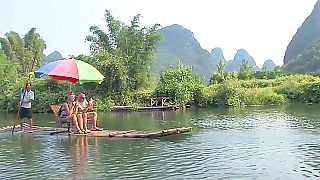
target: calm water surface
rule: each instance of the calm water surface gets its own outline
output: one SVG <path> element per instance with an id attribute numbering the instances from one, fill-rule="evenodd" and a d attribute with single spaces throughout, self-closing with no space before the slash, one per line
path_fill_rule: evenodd
<path id="1" fill-rule="evenodd" d="M 55 136 L 19 133 L 0 132 L 0 179 L 153 179 L 320 179 L 320 106 L 291 105 L 290 106 L 262 107 L 239 109 L 191 109 L 174 111 L 158 112 L 109 113 L 99 113 L 99 125 L 107 129 L 127 130 L 131 129 L 148 130 L 152 131 L 166 128 L 182 126 L 191 126 L 195 129 L 190 133 L 157 139 L 115 139 L 88 137 L 69 137 L 65 135 Z M 34 114 L 35 125 L 48 126 L 54 126 L 53 122 L 54 118 L 52 114 Z M 0 127 L 11 125 L 15 115 L 0 114 Z"/>

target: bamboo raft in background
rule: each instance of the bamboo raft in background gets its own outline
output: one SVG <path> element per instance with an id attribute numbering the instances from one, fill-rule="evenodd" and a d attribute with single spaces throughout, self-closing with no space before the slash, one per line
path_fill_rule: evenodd
<path id="1" fill-rule="evenodd" d="M 132 106 L 113 106 L 112 108 L 111 106 L 111 111 L 117 112 L 120 111 L 133 111 L 136 109 Z"/>
<path id="2" fill-rule="evenodd" d="M 126 131 L 120 130 L 112 130 L 92 131 L 87 134 L 82 134 L 66 133 L 72 136 L 81 136 L 96 137 L 117 138 L 155 138 L 167 136 L 171 135 L 175 135 L 192 131 L 192 127 L 179 127 L 175 128 L 165 129 L 158 131 L 148 131 L 130 130 Z M 53 132 L 57 131 L 61 131 L 65 130 L 64 128 L 44 127 L 37 126 L 33 126 L 33 134 L 48 135 Z M 0 129 L 0 132 L 11 132 L 12 126 L 8 126 Z M 30 128 L 29 124 L 25 123 L 23 125 L 26 133 L 28 132 Z M 14 133 L 18 133 L 19 129 L 20 129 L 20 125 L 17 125 L 17 126 Z"/>
<path id="3" fill-rule="evenodd" d="M 161 111 L 172 110 L 176 110 L 180 108 L 180 106 L 176 104 L 170 104 L 166 103 L 166 102 L 171 99 L 168 97 L 150 97 L 146 100 L 149 101 L 149 105 L 144 107 L 123 106 L 114 106 L 109 109 L 112 111 L 118 112 L 121 111 Z"/>
<path id="4" fill-rule="evenodd" d="M 179 109 L 179 106 L 177 105 L 168 105 L 166 106 L 153 106 L 141 107 L 125 106 L 114 106 L 109 109 L 114 112 L 133 111 L 162 111 L 171 110 L 175 110 Z"/>
<path id="5" fill-rule="evenodd" d="M 166 106 L 159 106 L 143 107 L 138 107 L 137 110 L 140 111 L 156 110 L 164 111 L 167 110 L 174 110 L 179 109 L 179 106 L 175 105 L 168 105 Z"/>

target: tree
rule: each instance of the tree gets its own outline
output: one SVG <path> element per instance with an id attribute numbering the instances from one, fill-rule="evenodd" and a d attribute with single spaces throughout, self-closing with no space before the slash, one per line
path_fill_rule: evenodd
<path id="1" fill-rule="evenodd" d="M 155 91 L 157 97 L 162 96 L 169 97 L 177 103 L 183 105 L 197 99 L 195 98 L 200 97 L 201 90 L 202 90 L 204 86 L 204 83 L 199 77 L 192 75 L 192 68 L 184 68 L 179 62 L 178 66 L 174 69 L 170 67 L 164 72 L 163 71 L 160 75 L 160 79 Z"/>
<path id="2" fill-rule="evenodd" d="M 17 69 L 19 76 L 24 76 L 33 70 L 33 68 L 37 66 L 44 60 L 45 56 L 43 52 L 46 47 L 45 43 L 42 39 L 39 34 L 35 33 L 36 28 L 32 28 L 22 39 L 18 33 L 11 31 L 5 34 L 5 38 L 0 37 L 0 41 L 1 49 L 6 56 L 8 61 Z"/>
<path id="3" fill-rule="evenodd" d="M 107 30 L 105 31 L 96 26 L 91 26 L 89 31 L 93 34 L 86 37 L 86 41 L 91 43 L 90 47 L 91 53 L 96 60 L 95 64 L 104 73 L 107 78 L 104 83 L 105 87 L 109 91 L 124 95 L 136 90 L 147 88 L 150 84 L 150 68 L 154 60 L 154 52 L 156 48 L 156 42 L 162 38 L 158 32 L 159 24 L 155 24 L 150 27 L 140 27 L 140 21 L 141 15 L 139 14 L 133 17 L 130 26 L 125 25 L 124 23 L 112 16 L 109 10 L 106 10 L 105 17 L 107 25 Z"/>
<path id="4" fill-rule="evenodd" d="M 37 32 L 36 34 L 36 28 L 31 28 L 31 30 L 25 35 L 23 39 L 25 51 L 25 60 L 23 61 L 21 61 L 21 65 L 24 67 L 22 73 L 25 74 L 26 74 L 34 70 L 34 68 L 39 66 L 44 60 L 46 56 L 45 55 L 43 52 L 46 48 L 46 46 L 45 42 Z"/>
<path id="5" fill-rule="evenodd" d="M 225 74 L 224 69 L 225 65 L 222 60 L 219 60 L 218 64 L 217 65 L 217 73 L 214 73 L 212 77 L 210 78 L 209 83 L 209 84 L 216 83 L 222 83 L 225 79 Z"/>
<path id="6" fill-rule="evenodd" d="M 252 78 L 253 72 L 253 66 L 249 64 L 248 60 L 244 59 L 243 59 L 240 66 L 240 69 L 238 78 L 243 80 L 247 80 Z"/>

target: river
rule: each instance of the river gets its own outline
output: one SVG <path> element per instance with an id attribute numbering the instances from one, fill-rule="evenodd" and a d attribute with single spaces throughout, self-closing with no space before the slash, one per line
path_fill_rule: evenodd
<path id="1" fill-rule="evenodd" d="M 108 129 L 125 130 L 134 129 L 152 131 L 173 127 L 192 126 L 193 132 L 155 139 L 112 139 L 99 137 L 70 137 L 66 134 L 55 136 L 19 133 L 0 132 L 0 179 L 320 179 L 320 106 L 292 104 L 284 106 L 251 107 L 239 109 L 191 109 L 172 111 L 137 112 L 115 113 L 111 112 L 99 113 L 99 126 Z M 54 116 L 50 114 L 34 114 L 34 124 L 44 126 L 54 126 Z M 0 127 L 10 126 L 17 115 L 1 113 L 0 118 Z"/>

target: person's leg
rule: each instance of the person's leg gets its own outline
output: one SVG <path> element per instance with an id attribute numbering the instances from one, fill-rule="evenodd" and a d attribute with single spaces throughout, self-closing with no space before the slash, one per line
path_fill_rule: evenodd
<path id="1" fill-rule="evenodd" d="M 94 130 L 98 129 L 97 124 L 97 113 L 95 112 L 90 112 L 90 117 L 92 120 L 92 130 Z"/>
<path id="2" fill-rule="evenodd" d="M 81 130 L 78 123 L 78 119 L 77 119 L 76 115 L 73 114 L 68 116 L 65 118 L 69 121 L 70 121 L 75 125 L 78 132 L 81 132 Z"/>
<path id="3" fill-rule="evenodd" d="M 20 131 L 24 131 L 23 122 L 24 117 L 25 115 L 24 108 L 21 107 L 19 110 L 19 119 L 20 127 Z"/>
<path id="4" fill-rule="evenodd" d="M 82 115 L 81 114 L 77 114 L 76 116 L 78 123 L 79 128 L 82 132 L 83 128 L 83 122 Z"/>
<path id="5" fill-rule="evenodd" d="M 19 122 L 20 120 L 20 131 L 24 132 L 22 131 L 24 131 L 23 122 L 23 118 L 20 118 Z"/>
<path id="6" fill-rule="evenodd" d="M 30 127 L 30 131 L 28 132 L 32 133 L 33 131 L 33 124 L 32 113 L 32 109 L 28 109 L 28 117 L 29 115 L 28 119 L 29 117 Z"/>
<path id="7" fill-rule="evenodd" d="M 32 133 L 33 131 L 33 121 L 31 117 L 29 120 L 30 124 L 30 128 L 29 133 Z"/>
<path id="8" fill-rule="evenodd" d="M 82 113 L 82 119 L 84 128 L 83 126 L 83 128 L 86 133 L 88 131 L 87 124 L 87 120 L 88 116 L 87 113 Z"/>

